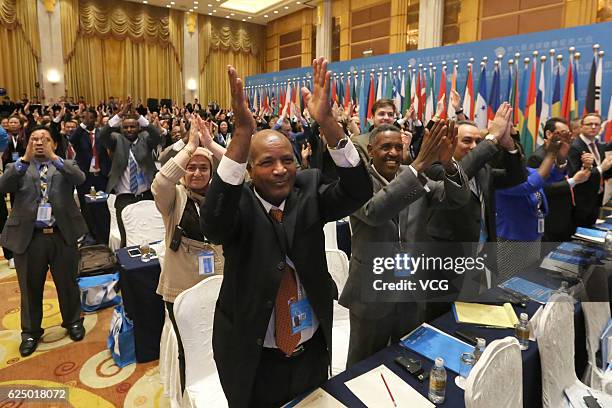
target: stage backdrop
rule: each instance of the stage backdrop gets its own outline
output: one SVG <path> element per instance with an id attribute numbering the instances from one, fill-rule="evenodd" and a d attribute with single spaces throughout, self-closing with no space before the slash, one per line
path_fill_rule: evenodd
<path id="1" fill-rule="evenodd" d="M 539 73 L 540 57 L 545 56 L 550 60 L 549 49 L 555 49 L 555 56 L 563 55 L 560 72 L 561 78 L 561 97 L 563 96 L 571 46 L 582 55 L 576 63 L 577 71 L 577 85 L 578 113 L 583 113 L 590 71 L 593 58 L 593 44 L 600 44 L 599 50 L 604 51 L 602 89 L 601 101 L 602 107 L 601 114 L 607 116 L 612 90 L 612 22 L 513 36 L 449 46 L 330 63 L 330 68 L 333 72 L 353 75 L 357 70 L 361 79 L 362 69 L 368 76 L 374 68 L 377 76 L 381 67 L 386 75 L 390 68 L 397 70 L 398 66 L 405 70 L 409 64 L 416 69 L 420 63 L 427 69 L 430 63 L 437 67 L 435 92 L 438 96 L 443 60 L 447 63 L 447 93 L 450 88 L 450 77 L 453 67 L 453 60 L 458 60 L 457 90 L 463 97 L 467 71 L 467 64 L 472 57 L 474 61 L 473 75 L 474 93 L 478 92 L 477 85 L 480 72 L 480 63 L 484 57 L 488 57 L 487 68 L 487 88 L 490 92 L 493 78 L 494 61 L 498 55 L 502 55 L 501 68 L 501 76 L 502 98 L 505 92 L 509 71 L 507 61 L 514 58 L 517 52 L 521 54 L 518 61 L 519 85 L 523 71 L 523 59 L 527 57 L 532 58 L 532 51 L 539 51 L 536 81 L 537 86 Z M 312 69 L 308 67 L 246 77 L 246 87 L 265 87 L 303 79 L 310 75 Z M 548 59 L 545 64 L 551 64 Z"/>

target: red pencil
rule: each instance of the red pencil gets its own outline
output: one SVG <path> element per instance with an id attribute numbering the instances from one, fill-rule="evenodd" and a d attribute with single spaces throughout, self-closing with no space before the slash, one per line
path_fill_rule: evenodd
<path id="1" fill-rule="evenodd" d="M 393 403 L 394 407 L 397 407 L 397 405 L 394 398 L 386 381 L 382 372 L 380 373 L 381 377 L 381 378 L 386 388 Z"/>

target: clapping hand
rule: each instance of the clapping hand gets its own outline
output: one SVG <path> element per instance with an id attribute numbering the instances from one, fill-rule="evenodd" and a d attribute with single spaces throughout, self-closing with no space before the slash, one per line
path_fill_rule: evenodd
<path id="1" fill-rule="evenodd" d="M 238 77 L 235 68 L 231 66 L 228 66 L 228 73 L 230 85 L 231 97 L 231 104 L 234 115 L 234 128 L 233 137 L 239 136 L 243 134 L 248 135 L 249 140 L 256 127 L 256 124 L 251 113 L 248 108 L 244 94 L 243 83 L 242 79 Z"/>
<path id="2" fill-rule="evenodd" d="M 448 149 L 447 143 L 441 141 L 448 135 L 448 128 L 445 120 L 440 120 L 433 125 L 431 131 L 425 129 L 423 140 L 418 156 L 412 163 L 412 167 L 420 173 L 428 168 L 435 162 L 440 160 L 440 155 L 444 149 Z M 446 153 L 442 155 L 446 157 Z"/>
<path id="3" fill-rule="evenodd" d="M 454 120 L 449 120 L 447 124 L 447 130 L 446 135 L 442 136 L 439 154 L 439 160 L 442 164 L 447 172 L 455 173 L 455 166 L 452 160 L 457 145 L 458 139 L 457 135 L 458 129 Z"/>

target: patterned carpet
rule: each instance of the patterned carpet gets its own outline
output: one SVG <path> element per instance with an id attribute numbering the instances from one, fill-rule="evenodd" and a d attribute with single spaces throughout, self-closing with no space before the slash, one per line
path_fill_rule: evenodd
<path id="1" fill-rule="evenodd" d="M 164 395 L 160 381 L 157 361 L 144 364 L 132 364 L 122 369 L 115 365 L 106 346 L 112 308 L 85 316 L 84 325 L 87 331 L 85 338 L 80 342 L 74 343 L 61 326 L 61 317 L 55 287 L 49 274 L 46 281 L 43 304 L 44 313 L 43 326 L 45 333 L 35 353 L 25 358 L 21 357 L 18 350 L 20 342 L 20 294 L 15 270 L 9 269 L 6 260 L 0 258 L 0 309 L 0 408 L 33 407 L 52 407 L 103 408 L 124 407 L 128 408 L 169 407 L 169 401 Z M 9 389 L 19 389 L 20 386 L 39 387 L 68 387 L 67 402 L 42 402 L 9 400 L 7 394 Z"/>

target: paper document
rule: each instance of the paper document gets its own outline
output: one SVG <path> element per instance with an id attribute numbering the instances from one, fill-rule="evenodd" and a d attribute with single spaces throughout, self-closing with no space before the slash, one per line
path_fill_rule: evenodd
<path id="1" fill-rule="evenodd" d="M 282 407 L 287 408 L 293 407 L 298 408 L 346 408 L 346 406 L 339 402 L 339 401 L 324 390 L 320 388 L 318 388 L 298 402 L 294 404 L 290 403 Z"/>
<path id="2" fill-rule="evenodd" d="M 491 326 L 513 328 L 518 323 L 518 319 L 514 310 L 510 304 L 506 303 L 502 306 L 489 305 L 474 303 L 454 302 L 453 309 L 457 322 Z"/>
<path id="3" fill-rule="evenodd" d="M 512 291 L 518 292 L 541 304 L 545 304 L 553 293 L 554 289 L 549 288 L 515 276 L 500 284 L 499 287 L 514 290 Z"/>
<path id="4" fill-rule="evenodd" d="M 591 396 L 596 399 L 598 404 L 602 407 L 612 407 L 612 396 L 606 394 L 602 392 L 592 389 L 588 388 L 582 384 L 577 384 L 577 383 L 564 390 L 564 392 L 570 403 L 573 408 L 588 408 L 586 403 L 584 401 L 584 396 Z"/>
<path id="5" fill-rule="evenodd" d="M 460 365 L 460 355 L 465 352 L 473 353 L 474 347 L 424 322 L 423 324 L 401 339 L 400 345 L 409 349 L 433 361 L 438 357 L 444 358 L 444 366 L 455 373 L 459 373 Z"/>
<path id="6" fill-rule="evenodd" d="M 588 228 L 578 227 L 574 236 L 579 239 L 589 242 L 600 243 L 604 243 L 605 239 L 606 231 Z"/>
<path id="7" fill-rule="evenodd" d="M 358 398 L 369 408 L 393 408 L 394 404 L 390 394 L 391 393 L 398 408 L 435 408 L 435 405 L 417 391 L 392 371 L 384 365 L 380 365 L 372 370 L 344 383 L 354 395 Z M 381 372 L 384 377 L 384 382 L 381 376 Z"/>

